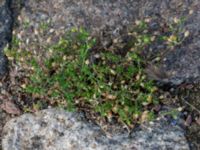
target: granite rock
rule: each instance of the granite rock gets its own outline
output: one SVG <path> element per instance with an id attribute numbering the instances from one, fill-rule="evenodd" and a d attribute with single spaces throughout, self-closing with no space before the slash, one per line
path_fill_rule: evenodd
<path id="1" fill-rule="evenodd" d="M 65 32 L 73 27 L 81 27 L 87 30 L 92 35 L 96 37 L 101 38 L 101 44 L 105 46 L 109 45 L 113 38 L 120 36 L 121 32 L 126 29 L 128 25 L 132 24 L 135 20 L 137 16 L 138 12 L 138 0 L 123 0 L 125 1 L 117 0 L 97 0 L 99 1 L 91 0 L 84 1 L 80 0 L 76 1 L 72 0 L 54 0 L 34 1 L 28 0 L 24 2 L 24 7 L 21 12 L 20 17 L 25 21 L 29 21 L 31 26 L 37 29 L 42 22 L 50 22 L 52 29 L 56 30 L 58 34 L 53 36 L 62 36 L 62 32 L 58 32 L 64 30 Z"/>
<path id="2" fill-rule="evenodd" d="M 39 1 L 25 0 L 23 8 L 19 14 L 19 27 L 15 29 L 17 34 L 21 34 L 19 37 L 23 44 L 21 45 L 22 49 L 30 45 L 33 45 L 28 49 L 43 49 L 42 45 L 46 45 L 47 42 L 54 43 L 72 27 L 82 27 L 87 29 L 91 34 L 99 39 L 101 44 L 102 45 L 107 48 L 112 44 L 113 39 L 121 37 L 122 35 L 126 33 L 127 29 L 131 27 L 135 20 L 142 19 L 147 17 L 156 18 L 159 22 L 163 21 L 168 23 L 172 22 L 175 17 L 178 18 L 185 17 L 187 21 L 183 24 L 183 28 L 190 31 L 190 37 L 180 45 L 176 47 L 171 51 L 168 52 L 161 60 L 160 67 L 164 73 L 168 73 L 171 74 L 164 79 L 159 77 L 154 79 L 172 85 L 179 85 L 185 82 L 191 83 L 200 81 L 200 44 L 199 40 L 200 10 L 200 4 L 199 0 L 122 0 L 98 0 L 100 1 L 90 0 L 85 1 L 79 0 L 47 0 Z M 48 32 L 40 32 L 40 25 L 48 21 Z M 160 52 L 167 51 L 163 45 L 156 45 L 152 48 Z M 24 29 L 24 25 L 28 22 L 30 27 Z"/>
<path id="3" fill-rule="evenodd" d="M 33 114 L 25 114 L 8 122 L 5 126 L 3 132 L 2 146 L 3 150 L 68 150 L 125 150 L 147 150 L 145 149 L 152 150 L 159 149 L 163 150 L 167 149 L 182 150 L 187 150 L 189 149 L 187 141 L 184 135 L 184 131 L 178 126 L 171 125 L 165 120 L 157 121 L 153 123 L 145 124 L 136 129 L 129 135 L 125 132 L 112 134 L 112 136 L 107 137 L 98 126 L 85 120 L 83 115 L 79 113 L 73 113 L 62 110 L 51 109 L 47 109 Z"/>
<path id="4" fill-rule="evenodd" d="M 200 81 L 200 37 L 200 28 L 199 30 L 200 22 L 200 4 L 199 0 L 192 0 L 194 1 L 186 0 L 150 0 L 152 1 L 145 0 L 141 0 L 141 5 L 139 5 L 140 10 L 139 11 L 139 18 L 151 17 L 155 17 L 160 20 L 164 20 L 169 23 L 173 22 L 173 18 L 185 18 L 185 22 L 181 25 L 183 29 L 188 30 L 190 34 L 189 38 L 180 45 L 175 47 L 166 54 L 163 58 L 160 63 L 161 64 L 162 72 L 168 73 L 171 75 L 164 79 L 160 78 L 160 80 L 169 84 L 175 85 L 179 85 L 182 83 L 195 83 Z M 160 51 L 161 52 L 165 50 L 165 47 L 160 45 L 153 47 L 154 50 L 158 50 L 160 46 L 161 46 Z"/>

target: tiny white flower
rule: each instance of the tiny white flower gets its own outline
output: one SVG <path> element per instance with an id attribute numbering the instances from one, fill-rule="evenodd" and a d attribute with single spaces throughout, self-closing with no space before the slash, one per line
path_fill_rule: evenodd
<path id="1" fill-rule="evenodd" d="M 112 69 L 110 69 L 110 71 L 112 75 L 116 75 L 116 72 Z"/>
<path id="2" fill-rule="evenodd" d="M 174 23 L 178 23 L 179 21 L 180 20 L 176 17 L 173 19 Z"/>
<path id="3" fill-rule="evenodd" d="M 64 54 L 63 59 L 65 62 L 67 59 L 67 58 Z"/>
<path id="4" fill-rule="evenodd" d="M 136 20 L 135 23 L 137 25 L 138 25 L 142 22 L 140 20 Z"/>
<path id="5" fill-rule="evenodd" d="M 190 15 L 194 13 L 193 9 L 192 11 L 191 9 L 189 12 Z"/>
<path id="6" fill-rule="evenodd" d="M 90 63 L 88 59 L 85 61 L 86 66 L 87 65 L 89 65 L 89 63 Z"/>
<path id="7" fill-rule="evenodd" d="M 182 107 L 179 107 L 178 110 L 179 111 L 181 112 L 183 109 Z"/>
<path id="8" fill-rule="evenodd" d="M 186 32 L 185 30 L 184 37 L 188 37 L 190 33 L 188 30 Z"/>
<path id="9" fill-rule="evenodd" d="M 26 84 L 22 84 L 21 86 L 24 90 L 26 88 Z"/>
<path id="10" fill-rule="evenodd" d="M 146 22 L 148 23 L 152 20 L 150 18 L 146 18 L 145 21 Z"/>

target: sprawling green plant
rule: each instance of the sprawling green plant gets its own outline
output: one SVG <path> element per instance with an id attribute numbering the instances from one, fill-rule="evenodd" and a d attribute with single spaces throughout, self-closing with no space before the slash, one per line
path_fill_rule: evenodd
<path id="1" fill-rule="evenodd" d="M 97 52 L 92 56 L 90 52 L 95 44 L 95 40 L 91 38 L 85 30 L 81 29 L 73 29 L 56 44 L 46 48 L 45 53 L 40 53 L 36 54 L 28 50 L 20 51 L 17 48 L 6 51 L 7 56 L 12 57 L 27 71 L 26 83 L 22 85 L 23 89 L 23 92 L 31 94 L 33 97 L 49 99 L 51 101 L 58 101 L 58 105 L 63 106 L 62 100 L 65 100 L 67 105 L 68 110 L 72 110 L 85 107 L 91 111 L 99 113 L 104 117 L 116 117 L 120 121 L 130 125 L 137 122 L 142 122 L 154 118 L 154 113 L 151 109 L 153 105 L 159 103 L 155 96 L 156 88 L 151 80 L 148 80 L 144 72 L 144 63 L 138 52 L 144 49 L 148 45 L 152 43 L 155 39 L 152 35 L 145 31 L 148 27 L 148 24 L 141 20 L 137 25 L 133 32 L 130 33 L 133 39 L 129 41 L 130 48 L 127 52 L 125 57 L 115 53 L 115 52 L 103 50 Z M 14 44 L 17 45 L 18 40 L 14 38 Z M 96 61 L 91 61 L 91 56 Z M 164 40 L 169 40 L 166 36 Z"/>

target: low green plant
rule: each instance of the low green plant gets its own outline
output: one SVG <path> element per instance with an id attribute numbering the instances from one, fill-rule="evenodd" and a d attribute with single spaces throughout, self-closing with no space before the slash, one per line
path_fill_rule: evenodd
<path id="1" fill-rule="evenodd" d="M 27 50 L 22 51 L 16 48 L 6 50 L 7 57 L 13 57 L 18 64 L 24 68 L 27 72 L 26 81 L 22 86 L 23 92 L 30 94 L 34 97 L 42 99 L 48 99 L 50 103 L 53 101 L 57 101 L 58 105 L 63 107 L 66 105 L 68 110 L 75 110 L 80 108 L 84 108 L 88 109 L 92 112 L 100 113 L 102 117 L 114 117 L 128 125 L 153 119 L 155 115 L 152 106 L 159 103 L 155 95 L 157 89 L 152 81 L 147 79 L 144 71 L 145 63 L 138 51 L 142 51 L 143 49 L 154 41 L 154 37 L 147 32 L 142 32 L 148 29 L 148 24 L 141 20 L 130 34 L 134 37 L 130 44 L 131 48 L 127 52 L 125 57 L 114 52 L 105 50 L 99 51 L 93 56 L 92 56 L 90 52 L 95 44 L 95 40 L 90 37 L 88 32 L 82 29 L 73 29 L 64 37 L 60 39 L 58 43 L 46 48 L 45 53 L 38 52 L 37 54 Z M 92 60 L 89 58 L 94 57 L 95 61 L 91 61 Z M 14 39 L 15 45 L 18 40 Z"/>
<path id="2" fill-rule="evenodd" d="M 29 20 L 25 20 L 23 23 L 23 27 L 26 29 L 28 29 L 30 26 L 30 21 Z"/>
<path id="3" fill-rule="evenodd" d="M 42 31 L 46 31 L 50 28 L 51 22 L 49 19 L 48 21 L 44 22 L 45 21 L 40 22 L 39 27 Z"/>
<path id="4" fill-rule="evenodd" d="M 121 56 L 109 51 L 102 51 L 96 54 L 96 62 L 91 63 L 89 59 L 89 50 L 95 45 L 95 40 L 90 38 L 88 33 L 81 29 L 73 29 L 66 37 L 62 39 L 56 44 L 46 49 L 46 54 L 43 56 L 34 55 L 31 51 L 27 51 L 7 50 L 7 55 L 12 55 L 19 64 L 25 66 L 28 71 L 27 77 L 28 81 L 23 86 L 23 92 L 31 94 L 33 97 L 42 98 L 47 98 L 51 100 L 66 100 L 68 110 L 73 110 L 77 108 L 76 106 L 82 107 L 89 106 L 90 111 L 99 112 L 102 116 L 106 117 L 110 115 L 118 117 L 120 121 L 124 122 L 130 125 L 132 122 L 138 120 L 138 116 L 142 114 L 144 107 L 157 102 L 154 96 L 154 86 L 152 81 L 148 81 L 144 74 L 142 58 L 134 51 L 129 51 L 125 57 Z M 152 111 L 148 114 L 152 116 Z"/>

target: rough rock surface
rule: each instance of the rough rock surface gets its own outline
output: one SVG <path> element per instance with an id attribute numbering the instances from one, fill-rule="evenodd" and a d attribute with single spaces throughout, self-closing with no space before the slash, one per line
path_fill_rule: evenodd
<path id="1" fill-rule="evenodd" d="M 150 0 L 152 1 L 145 0 L 141 0 L 139 15 L 140 17 L 144 17 L 151 16 L 161 18 L 171 22 L 175 17 L 178 18 L 184 17 L 186 21 L 183 25 L 184 28 L 190 31 L 190 38 L 179 46 L 176 47 L 164 57 L 161 61 L 162 66 L 164 72 L 169 72 L 173 74 L 168 77 L 168 82 L 177 85 L 184 82 L 200 82 L 200 28 L 199 30 L 200 22 L 200 4 L 199 0 L 191 0 L 193 1 L 187 0 Z M 161 51 L 165 48 L 161 47 Z M 154 47 L 155 49 L 159 47 Z"/>
<path id="2" fill-rule="evenodd" d="M 9 121 L 11 118 L 11 116 L 6 113 L 0 108 L 0 150 L 2 150 L 2 134 L 3 128 L 7 121 Z M 1 104 L 1 99 L 0 102 Z"/>
<path id="3" fill-rule="evenodd" d="M 150 124 L 146 126 L 145 125 L 136 130 L 130 134 L 130 136 L 124 133 L 112 135 L 110 138 L 106 137 L 99 127 L 91 123 L 85 121 L 81 114 L 77 113 L 70 113 L 63 110 L 49 109 L 33 114 L 25 114 L 8 122 L 4 128 L 3 135 L 3 150 L 67 150 L 67 149 L 72 150 L 72 149 L 77 150 L 131 150 L 135 149 L 144 150 L 148 149 L 149 150 L 161 149 L 188 150 L 189 148 L 183 131 L 180 127 L 171 125 L 164 120 Z"/>
<path id="4" fill-rule="evenodd" d="M 16 28 L 17 37 L 27 44 L 23 46 L 25 47 L 30 44 L 35 46 L 37 42 L 46 44 L 55 42 L 66 33 L 66 32 L 73 27 L 82 27 L 88 30 L 93 36 L 101 38 L 101 45 L 108 46 L 114 37 L 120 36 L 120 32 L 124 29 L 130 24 L 134 22 L 138 13 L 138 0 L 123 0 L 125 1 L 118 0 L 112 1 L 114 0 L 97 0 L 99 1 L 91 0 L 84 1 L 80 0 L 76 1 L 72 0 L 50 0 L 38 1 L 26 0 L 24 2 L 24 6 L 18 18 L 19 24 L 19 28 Z"/>
<path id="5" fill-rule="evenodd" d="M 3 49 L 10 40 L 12 34 L 11 31 L 12 20 L 10 11 L 8 5 L 9 7 L 10 0 L 0 0 L 0 79 L 5 76 L 8 71 L 8 61 L 4 54 L 2 53 Z M 8 119 L 9 117 L 5 114 L 1 108 L 0 109 L 0 150 L 1 148 L 1 137 L 2 129 L 5 123 Z M 0 85 L 0 90 L 2 90 L 1 87 L 3 85 Z M 0 103 L 1 105 L 1 101 L 0 99 Z"/>
<path id="6" fill-rule="evenodd" d="M 7 59 L 3 54 L 2 52 L 7 43 L 11 40 L 11 36 L 12 34 L 11 30 L 12 22 L 11 13 L 9 8 L 10 0 L 0 0 L 0 77 L 2 77 L 7 73 L 8 69 L 7 65 L 8 63 Z"/>
<path id="7" fill-rule="evenodd" d="M 26 0 L 24 3 L 24 7 L 21 12 L 18 19 L 19 21 L 19 27 L 16 32 L 21 40 L 25 43 L 20 46 L 23 48 L 33 44 L 33 49 L 39 49 L 36 43 L 42 45 L 55 42 L 68 30 L 72 27 L 84 27 L 94 35 L 101 38 L 101 42 L 103 46 L 107 46 L 111 43 L 113 38 L 120 36 L 122 31 L 127 29 L 137 19 L 148 17 L 158 18 L 159 21 L 163 19 L 168 22 L 172 22 L 174 17 L 185 17 L 186 21 L 183 26 L 190 31 L 190 38 L 181 45 L 174 48 L 174 50 L 168 53 L 161 61 L 161 67 L 165 73 L 168 72 L 172 74 L 165 79 L 160 78 L 160 81 L 167 81 L 167 83 L 171 83 L 177 85 L 186 82 L 195 82 L 200 80 L 200 46 L 199 42 L 200 10 L 200 4 L 199 0 L 123 0 L 125 1 L 117 0 L 98 0 L 100 1 L 90 0 L 85 1 L 79 0 L 48 0 L 38 1 Z M 163 47 L 156 46 L 152 49 L 158 49 L 162 51 L 166 49 Z"/>

